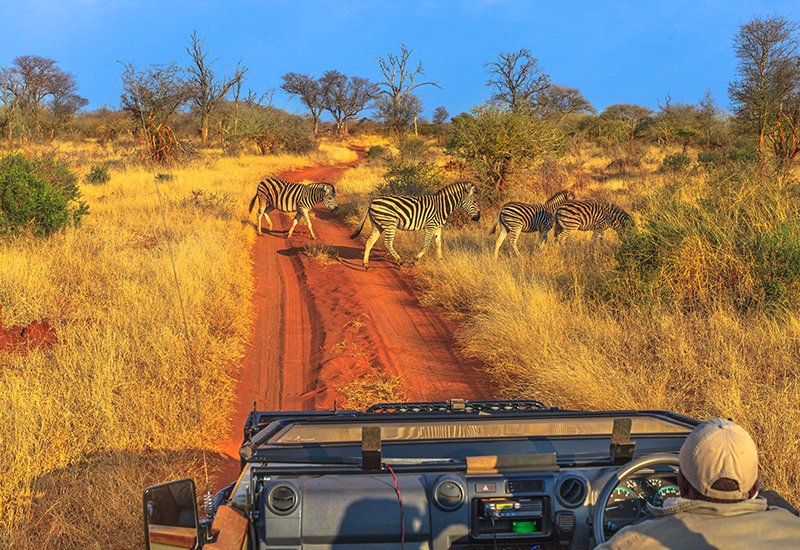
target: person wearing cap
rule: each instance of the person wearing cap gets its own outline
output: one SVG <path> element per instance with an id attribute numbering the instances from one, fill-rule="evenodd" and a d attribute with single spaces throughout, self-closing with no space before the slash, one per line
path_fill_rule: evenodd
<path id="1" fill-rule="evenodd" d="M 745 430 L 731 421 L 717 418 L 700 423 L 686 439 L 680 450 L 678 480 L 681 497 L 665 500 L 663 509 L 648 505 L 649 510 L 654 517 L 623 528 L 595 550 L 654 549 L 688 550 L 703 549 L 800 549 L 800 517 L 781 507 L 771 506 L 766 499 L 758 496 L 759 487 L 758 454 L 756 444 Z"/>

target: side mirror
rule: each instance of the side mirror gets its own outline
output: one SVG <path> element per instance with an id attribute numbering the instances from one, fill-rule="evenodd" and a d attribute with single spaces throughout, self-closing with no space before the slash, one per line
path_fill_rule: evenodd
<path id="1" fill-rule="evenodd" d="M 195 486 L 193 479 L 183 479 L 147 488 L 144 492 L 145 541 L 147 550 L 189 550 L 199 548 L 200 535 Z"/>

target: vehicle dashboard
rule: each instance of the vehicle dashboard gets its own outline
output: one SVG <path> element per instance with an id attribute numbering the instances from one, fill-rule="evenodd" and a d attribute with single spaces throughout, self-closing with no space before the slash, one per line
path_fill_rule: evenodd
<path id="1" fill-rule="evenodd" d="M 453 409 L 449 402 L 442 410 L 357 413 L 252 413 L 242 448 L 243 471 L 226 504 L 247 515 L 254 530 L 248 536 L 258 549 L 463 549 L 586 549 L 595 547 L 595 505 L 602 490 L 612 483 L 601 517 L 605 537 L 648 514 L 648 505 L 661 506 L 667 498 L 678 496 L 675 468 L 659 464 L 638 470 L 619 483 L 615 476 L 622 465 L 636 458 L 676 452 L 698 421 L 663 411 L 627 411 L 591 412 L 541 408 L 474 410 Z M 619 424 L 627 428 L 620 439 Z"/>

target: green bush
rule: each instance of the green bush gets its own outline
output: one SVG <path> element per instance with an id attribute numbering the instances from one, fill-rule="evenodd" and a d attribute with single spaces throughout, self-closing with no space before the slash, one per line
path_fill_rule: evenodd
<path id="1" fill-rule="evenodd" d="M 723 157 L 722 153 L 715 151 L 702 151 L 698 153 L 698 161 L 701 166 L 708 168 L 712 168 L 721 165 L 723 161 Z"/>
<path id="2" fill-rule="evenodd" d="M 82 217 L 89 212 L 85 202 L 80 201 L 81 195 L 77 182 L 77 175 L 71 171 L 65 160 L 52 155 L 34 159 L 26 158 L 22 153 L 15 153 L 0 158 L 0 233 L 5 235 L 28 231 L 41 236 L 47 235 L 71 223 L 77 225 Z"/>
<path id="3" fill-rule="evenodd" d="M 415 137 L 405 141 L 401 148 L 400 153 L 402 158 L 408 161 L 421 161 L 427 159 L 431 154 L 431 146 L 424 138 Z"/>
<path id="4" fill-rule="evenodd" d="M 389 155 L 389 149 L 381 145 L 376 145 L 371 147 L 370 147 L 367 153 L 367 160 L 374 161 L 381 160 Z"/>
<path id="5" fill-rule="evenodd" d="M 106 166 L 93 165 L 90 170 L 86 177 L 86 181 L 91 184 L 104 184 L 109 182 L 111 178 L 109 170 Z"/>
<path id="6" fill-rule="evenodd" d="M 387 173 L 384 177 L 384 182 L 377 184 L 377 192 L 382 195 L 413 195 L 417 196 L 432 193 L 439 189 L 443 184 L 440 172 L 437 166 L 433 164 L 404 162 L 400 161 L 391 165 Z"/>
<path id="7" fill-rule="evenodd" d="M 692 162 L 690 157 L 682 153 L 674 153 L 665 157 L 662 163 L 661 171 L 666 172 L 676 172 L 683 171 L 690 167 Z"/>

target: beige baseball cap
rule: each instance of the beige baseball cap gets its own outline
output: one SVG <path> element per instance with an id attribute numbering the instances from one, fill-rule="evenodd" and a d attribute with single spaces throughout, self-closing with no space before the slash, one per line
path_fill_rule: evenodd
<path id="1" fill-rule="evenodd" d="M 758 452 L 754 441 L 743 428 L 729 420 L 714 418 L 699 424 L 686 439 L 680 451 L 679 458 L 680 468 L 683 476 L 694 488 L 707 497 L 730 500 L 744 500 L 749 498 L 749 492 L 758 479 Z M 738 491 L 728 491 L 713 489 L 712 485 L 721 478 L 728 478 L 738 482 Z"/>

